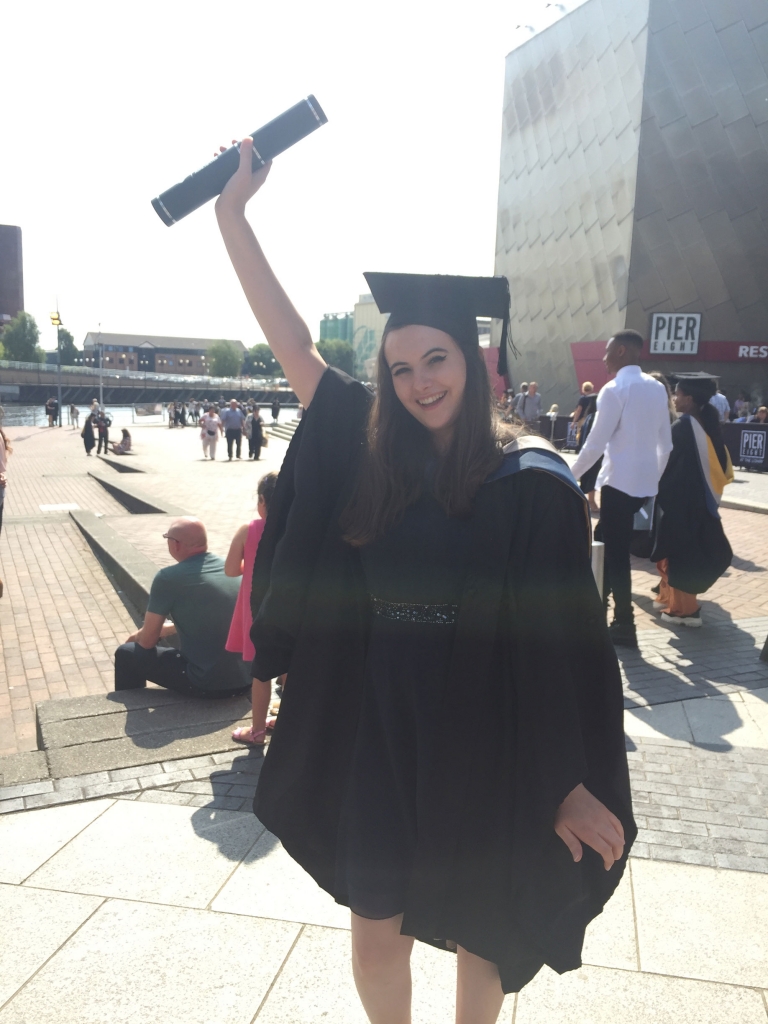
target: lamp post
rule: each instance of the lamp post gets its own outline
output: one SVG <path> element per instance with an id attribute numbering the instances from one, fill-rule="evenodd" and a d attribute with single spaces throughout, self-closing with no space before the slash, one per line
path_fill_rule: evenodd
<path id="1" fill-rule="evenodd" d="M 57 369 L 58 385 L 58 426 L 62 427 L 62 394 L 61 371 L 61 343 L 60 330 L 63 325 L 58 310 L 50 315 L 51 323 L 56 328 L 57 340 L 57 357 L 58 365 Z"/>
<path id="2" fill-rule="evenodd" d="M 103 411 L 103 375 L 102 371 L 103 367 L 103 343 L 101 340 L 101 327 L 99 322 L 98 340 L 97 344 L 99 348 L 99 405 L 101 410 Z"/>

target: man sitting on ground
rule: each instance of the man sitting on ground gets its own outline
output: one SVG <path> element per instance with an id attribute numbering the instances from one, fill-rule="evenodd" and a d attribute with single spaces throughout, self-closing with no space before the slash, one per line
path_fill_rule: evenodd
<path id="1" fill-rule="evenodd" d="M 170 555 L 178 564 L 162 568 L 153 579 L 143 626 L 115 651 L 115 690 L 143 688 L 148 680 L 164 687 L 186 695 L 213 698 L 233 696 L 249 692 L 251 681 L 244 672 L 241 656 L 224 650 L 239 590 L 239 580 L 225 575 L 224 560 L 208 552 L 206 531 L 203 522 L 193 517 L 174 519 L 165 535 Z M 177 633 L 180 640 L 180 650 L 156 647 L 159 639 Z"/>

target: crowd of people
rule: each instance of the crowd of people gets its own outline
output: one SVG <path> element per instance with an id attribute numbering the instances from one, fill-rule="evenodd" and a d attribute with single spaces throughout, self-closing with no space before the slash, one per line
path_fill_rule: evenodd
<path id="1" fill-rule="evenodd" d="M 646 519 L 639 525 L 648 538 L 648 556 L 655 563 L 662 580 L 654 589 L 654 607 L 668 624 L 696 628 L 703 625 L 698 595 L 710 588 L 729 566 L 733 554 L 724 533 L 718 509 L 724 487 L 733 480 L 733 468 L 719 428 L 726 410 L 732 412 L 713 375 L 702 372 L 671 374 L 674 393 L 662 373 L 644 374 L 639 364 L 644 339 L 636 331 L 621 331 L 608 343 L 604 362 L 614 377 L 597 395 L 588 381 L 571 419 L 577 428 L 577 457 L 572 470 L 592 508 L 600 517 L 594 536 L 605 543 L 604 596 L 613 595 L 614 619 L 609 629 L 615 645 L 637 647 L 631 591 L 631 551 L 638 513 Z M 600 509 L 594 498 L 600 488 Z"/>
<path id="2" fill-rule="evenodd" d="M 210 404 L 203 412 L 199 420 L 204 459 L 215 460 L 217 443 L 221 435 L 226 439 L 228 461 L 241 458 L 243 437 L 248 441 L 248 458 L 258 462 L 261 457 L 261 448 L 268 446 L 268 437 L 265 431 L 265 423 L 257 404 L 253 401 L 244 404 L 233 398 L 225 405 Z"/>

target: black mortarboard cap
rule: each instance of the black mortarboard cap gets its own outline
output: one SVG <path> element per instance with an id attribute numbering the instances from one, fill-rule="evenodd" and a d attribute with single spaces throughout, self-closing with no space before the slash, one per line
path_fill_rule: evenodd
<path id="1" fill-rule="evenodd" d="M 703 371 L 688 371 L 686 372 L 673 372 L 669 374 L 670 378 L 674 380 L 695 381 L 718 381 L 721 375 L 716 375 Z"/>
<path id="2" fill-rule="evenodd" d="M 709 398 L 716 393 L 719 379 L 719 375 L 714 375 L 705 371 L 688 371 L 684 372 L 673 372 L 669 374 L 670 379 L 674 384 L 681 383 L 684 389 L 689 389 L 693 392 L 705 398 Z"/>
<path id="3" fill-rule="evenodd" d="M 497 372 L 503 377 L 507 372 L 507 355 L 510 321 L 510 299 L 509 284 L 506 277 L 475 277 L 368 272 L 364 275 L 380 312 L 390 314 L 386 329 L 390 330 L 411 324 L 430 326 L 450 334 L 462 347 L 478 344 L 476 317 L 489 317 L 503 320 Z"/>

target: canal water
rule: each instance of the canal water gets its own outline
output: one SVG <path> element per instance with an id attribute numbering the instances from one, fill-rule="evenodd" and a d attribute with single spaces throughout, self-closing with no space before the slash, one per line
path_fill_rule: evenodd
<path id="1" fill-rule="evenodd" d="M 136 406 L 115 406 L 109 405 L 105 407 L 112 418 L 113 428 L 130 427 L 134 424 L 157 425 L 168 422 L 168 413 L 165 407 L 161 413 L 148 415 L 138 412 Z M 47 426 L 47 417 L 43 407 L 38 405 L 30 406 L 6 404 L 2 406 L 3 412 L 0 424 L 7 426 Z M 296 417 L 296 406 L 283 406 L 280 411 L 279 421 L 286 421 Z M 272 422 L 270 404 L 259 406 L 266 425 Z M 80 413 L 79 422 L 81 427 L 90 411 L 90 406 L 78 406 Z M 69 406 L 65 406 L 62 413 L 62 425 L 70 426 Z"/>

